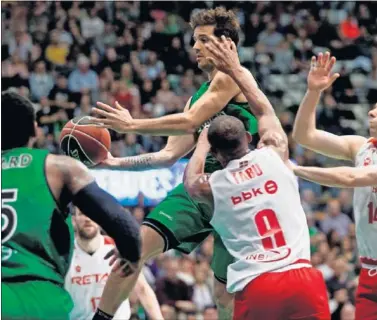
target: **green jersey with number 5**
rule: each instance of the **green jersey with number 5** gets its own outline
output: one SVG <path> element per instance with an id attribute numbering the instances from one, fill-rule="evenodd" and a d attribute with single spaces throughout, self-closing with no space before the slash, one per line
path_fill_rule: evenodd
<path id="1" fill-rule="evenodd" d="M 28 148 L 18 148 L 2 152 L 2 196 L 1 220 L 2 252 L 1 256 L 2 262 L 2 281 L 11 282 L 30 280 L 48 280 L 63 285 L 65 275 L 68 269 L 72 254 L 73 242 L 73 228 L 70 218 L 59 210 L 46 179 L 45 164 L 48 151 Z"/>

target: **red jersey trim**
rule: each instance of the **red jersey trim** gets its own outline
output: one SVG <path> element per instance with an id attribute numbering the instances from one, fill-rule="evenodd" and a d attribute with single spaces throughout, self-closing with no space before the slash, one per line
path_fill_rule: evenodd
<path id="1" fill-rule="evenodd" d="M 104 236 L 104 244 L 107 245 L 115 245 L 115 243 L 113 239 L 108 236 Z"/>

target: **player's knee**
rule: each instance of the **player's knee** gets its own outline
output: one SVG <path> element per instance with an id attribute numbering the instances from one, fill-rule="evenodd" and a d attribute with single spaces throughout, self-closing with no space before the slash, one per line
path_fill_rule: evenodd
<path id="1" fill-rule="evenodd" d="M 223 283 L 215 279 L 214 284 L 214 297 L 216 304 L 218 307 L 227 308 L 232 308 L 233 304 L 233 294 L 228 293 L 226 289 L 226 284 Z"/>

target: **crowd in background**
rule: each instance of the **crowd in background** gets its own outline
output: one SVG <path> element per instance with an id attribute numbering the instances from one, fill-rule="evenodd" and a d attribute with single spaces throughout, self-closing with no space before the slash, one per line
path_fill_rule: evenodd
<path id="1" fill-rule="evenodd" d="M 338 58 L 337 67 L 342 76 L 323 95 L 318 111 L 318 127 L 336 134 L 367 134 L 367 112 L 372 104 L 377 102 L 377 3 L 371 2 L 193 2 L 122 2 L 118 1 L 98 2 L 91 1 L 67 2 L 54 1 L 20 2 L 2 1 L 2 59 L 1 63 L 2 91 L 10 88 L 31 99 L 36 104 L 38 129 L 35 147 L 48 149 L 54 153 L 59 153 L 58 139 L 61 128 L 72 117 L 88 115 L 97 100 L 112 105 L 116 100 L 136 118 L 158 117 L 182 111 L 187 101 L 205 79 L 201 71 L 197 68 L 191 29 L 188 23 L 191 11 L 222 5 L 236 12 L 241 24 L 240 60 L 252 73 L 275 107 L 286 132 L 290 136 L 295 113 L 304 93 L 310 58 L 315 53 L 328 49 Z M 353 319 L 355 290 L 360 268 L 355 240 L 355 233 L 352 211 L 352 191 L 327 188 L 300 180 L 302 200 L 310 227 L 313 265 L 322 271 L 328 287 L 329 298 L 333 319 Z M 150 262 L 144 273 L 156 291 L 167 319 L 176 319 L 178 309 L 174 307 L 176 300 L 190 301 L 204 319 L 216 319 L 213 297 L 212 276 L 209 265 L 211 260 L 213 240 L 210 236 L 191 256 L 181 256 L 174 252 L 167 253 Z M 128 134 L 122 135 L 112 132 L 112 155 L 118 157 L 132 156 L 160 150 L 166 142 L 165 138 Z M 290 139 L 291 156 L 300 164 L 326 166 L 335 163 L 297 145 Z M 140 222 L 151 209 L 140 206 L 130 209 Z M 131 297 L 135 313 L 142 319 L 144 313 L 139 309 L 137 301 Z M 188 319 L 195 319 L 195 315 L 188 315 Z"/>

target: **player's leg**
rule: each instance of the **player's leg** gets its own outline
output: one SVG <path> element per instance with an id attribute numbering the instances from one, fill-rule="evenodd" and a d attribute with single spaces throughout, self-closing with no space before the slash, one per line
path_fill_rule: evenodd
<path id="1" fill-rule="evenodd" d="M 140 230 L 141 236 L 142 250 L 139 269 L 131 275 L 127 277 L 122 277 L 114 273 L 110 274 L 103 292 L 99 305 L 99 309 L 109 314 L 114 315 L 116 311 L 123 301 L 128 298 L 135 285 L 144 264 L 148 260 L 156 256 L 164 251 L 165 243 L 164 239 L 160 234 L 150 227 L 142 225 Z"/>
<path id="2" fill-rule="evenodd" d="M 234 259 L 228 252 L 225 247 L 219 235 L 215 232 L 213 232 L 214 238 L 214 252 L 211 267 L 213 271 L 215 276 L 214 287 L 214 295 L 215 300 L 218 310 L 219 319 L 232 319 L 234 299 L 234 295 L 227 292 L 226 287 L 227 271 L 228 265 L 232 263 Z"/>
<path id="3" fill-rule="evenodd" d="M 182 184 L 174 189 L 146 218 L 141 229 L 142 255 L 138 272 L 128 277 L 124 278 L 112 273 L 109 277 L 100 302 L 99 308 L 106 313 L 113 315 L 123 300 L 127 298 L 134 287 L 140 271 L 144 263 L 151 258 L 156 256 L 161 253 L 173 248 L 189 253 L 203 241 L 211 231 L 209 224 L 203 219 L 199 207 L 190 199 Z"/>
<path id="4" fill-rule="evenodd" d="M 377 319 L 377 269 L 373 269 L 369 270 L 362 267 L 359 279 L 359 284 L 357 289 L 356 298 L 356 320 L 368 320 Z"/>

